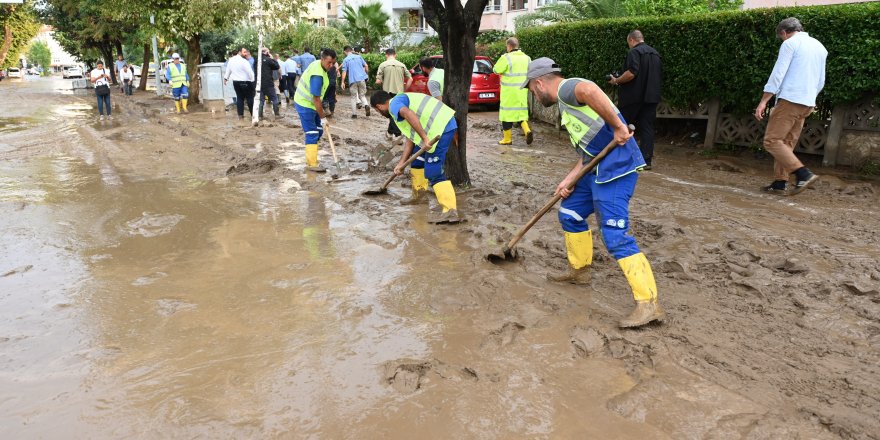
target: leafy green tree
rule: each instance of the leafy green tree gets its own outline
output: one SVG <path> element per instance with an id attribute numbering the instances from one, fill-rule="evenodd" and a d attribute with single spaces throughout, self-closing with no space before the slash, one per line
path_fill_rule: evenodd
<path id="1" fill-rule="evenodd" d="M 367 51 L 371 51 L 386 37 L 392 33 L 388 25 L 389 15 L 383 11 L 381 3 L 369 3 L 371 4 L 362 5 L 355 9 L 349 5 L 345 5 L 343 9 L 343 14 L 348 25 L 357 39 L 357 43 L 361 44 Z"/>
<path id="2" fill-rule="evenodd" d="M 316 27 L 313 31 L 308 34 L 304 40 L 303 44 L 312 48 L 313 53 L 317 54 L 320 49 L 325 48 L 333 49 L 339 53 L 348 42 L 342 32 L 337 29 L 329 27 Z"/>
<path id="3" fill-rule="evenodd" d="M 269 39 L 268 46 L 272 48 L 274 52 L 278 52 L 288 56 L 292 49 L 301 50 L 304 42 L 307 36 L 316 29 L 316 26 L 308 22 L 300 21 L 289 25 L 270 34 Z"/>
<path id="4" fill-rule="evenodd" d="M 51 53 L 49 47 L 44 42 L 37 40 L 32 43 L 29 48 L 27 53 L 27 57 L 30 63 L 42 67 L 47 74 L 51 64 Z"/>
<path id="5" fill-rule="evenodd" d="M 31 1 L 26 1 L 22 4 L 8 4 L 0 5 L 0 29 L 3 35 L 0 45 L 0 68 L 17 66 L 20 54 L 28 45 L 29 41 L 38 33 L 40 24 Z"/>
<path id="6" fill-rule="evenodd" d="M 626 15 L 627 11 L 622 2 L 615 0 L 567 0 L 548 4 L 532 13 L 522 15 L 514 19 L 515 26 L 518 31 L 524 29 L 554 23 L 572 22 L 596 18 L 610 18 Z M 636 0 L 649 2 L 652 0 Z"/>

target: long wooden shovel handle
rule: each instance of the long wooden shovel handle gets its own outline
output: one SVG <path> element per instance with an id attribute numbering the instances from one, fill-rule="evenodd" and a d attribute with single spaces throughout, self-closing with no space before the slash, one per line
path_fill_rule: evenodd
<path id="1" fill-rule="evenodd" d="M 555 195 L 531 218 L 529 222 L 520 229 L 517 233 L 508 243 L 504 249 L 508 250 L 512 249 L 520 241 L 527 231 L 537 223 L 562 197 L 561 195 Z M 619 145 L 613 140 L 600 151 L 596 156 L 592 158 L 588 164 L 581 168 L 573 182 L 566 188 L 570 190 L 574 188 L 578 181 L 593 170 L 612 150 Z M 631 133 L 636 129 L 631 123 L 628 127 Z"/>
<path id="2" fill-rule="evenodd" d="M 331 147 L 331 151 L 334 159 L 334 164 L 338 166 L 338 160 L 336 152 L 335 147 L 330 130 L 330 126 L 328 124 L 325 128 L 326 133 L 327 131 L 327 136 Z"/>
<path id="3" fill-rule="evenodd" d="M 420 148 L 415 154 L 411 155 L 411 157 L 404 163 L 403 168 L 405 168 L 408 166 L 420 156 L 428 150 L 424 148 Z M 380 191 L 385 190 L 390 184 L 397 176 L 397 174 L 393 173 L 385 182 L 380 188 Z M 432 146 L 439 141 L 440 137 L 439 135 L 434 137 L 431 141 Z"/>

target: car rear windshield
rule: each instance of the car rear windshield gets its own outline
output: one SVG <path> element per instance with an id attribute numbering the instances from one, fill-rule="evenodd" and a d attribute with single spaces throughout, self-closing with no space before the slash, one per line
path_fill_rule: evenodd
<path id="1" fill-rule="evenodd" d="M 487 74 L 493 74 L 493 69 L 492 64 L 485 60 L 475 60 L 473 70 L 474 73 Z"/>

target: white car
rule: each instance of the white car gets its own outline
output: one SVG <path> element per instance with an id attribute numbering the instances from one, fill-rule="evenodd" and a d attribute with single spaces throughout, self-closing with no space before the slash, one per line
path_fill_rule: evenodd
<path id="1" fill-rule="evenodd" d="M 81 68 L 76 66 L 67 66 L 63 68 L 62 73 L 63 78 L 67 79 L 68 78 L 83 78 L 83 72 Z"/>
<path id="2" fill-rule="evenodd" d="M 22 74 L 20 69 L 18 68 L 9 68 L 7 71 L 7 76 L 10 78 L 22 78 Z"/>
<path id="3" fill-rule="evenodd" d="M 133 73 L 133 76 L 140 77 L 141 75 L 142 70 L 140 66 L 134 65 L 130 65 L 130 67 Z"/>

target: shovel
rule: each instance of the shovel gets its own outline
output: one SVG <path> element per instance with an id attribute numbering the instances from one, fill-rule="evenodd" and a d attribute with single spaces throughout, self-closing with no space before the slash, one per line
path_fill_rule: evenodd
<path id="1" fill-rule="evenodd" d="M 360 193 L 363 195 L 367 195 L 372 196 L 386 194 L 387 192 L 387 188 L 390 184 L 397 176 L 397 174 L 392 174 L 384 183 L 378 190 L 367 190 Z M 417 158 L 427 151 L 425 148 L 422 148 L 414 154 L 404 163 L 403 168 L 405 168 L 411 164 Z M 437 144 L 435 143 L 439 141 L 440 136 L 436 136 L 431 140 L 431 145 Z"/>
<path id="2" fill-rule="evenodd" d="M 329 125 L 324 129 L 326 130 L 328 139 L 330 144 L 333 157 L 334 161 L 335 172 L 330 175 L 333 180 L 338 179 L 341 174 L 343 174 L 343 167 L 338 159 L 333 139 L 331 134 Z"/>
<path id="3" fill-rule="evenodd" d="M 555 195 L 525 224 L 502 249 L 486 254 L 485 258 L 492 263 L 497 264 L 507 261 L 514 261 L 517 257 L 515 247 L 529 229 L 535 225 L 562 197 L 561 195 Z M 579 172 L 574 180 L 568 187 L 569 190 L 573 189 L 579 180 L 592 171 L 618 144 L 613 140 L 594 157 Z M 631 123 L 628 127 L 631 133 L 636 129 Z"/>

